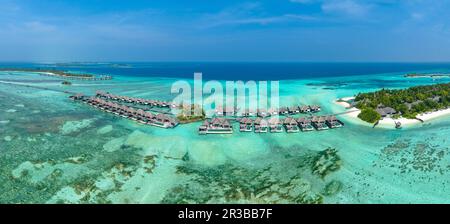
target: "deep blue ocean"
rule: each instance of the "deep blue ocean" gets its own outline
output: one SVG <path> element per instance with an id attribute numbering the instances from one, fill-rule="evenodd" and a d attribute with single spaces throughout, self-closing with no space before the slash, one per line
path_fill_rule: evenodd
<path id="1" fill-rule="evenodd" d="M 309 78 L 357 75 L 364 75 L 388 73 L 411 72 L 450 72 L 450 63 L 343 63 L 301 62 L 196 62 L 148 62 L 144 63 L 124 62 L 116 62 L 112 63 L 0 63 L 0 68 L 34 68 L 81 71 L 90 73 L 131 76 L 192 78 L 194 72 L 203 72 L 203 79 L 210 80 L 279 80 Z"/>

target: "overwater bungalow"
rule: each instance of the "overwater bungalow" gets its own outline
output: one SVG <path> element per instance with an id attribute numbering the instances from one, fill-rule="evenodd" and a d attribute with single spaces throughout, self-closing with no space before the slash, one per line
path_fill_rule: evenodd
<path id="1" fill-rule="evenodd" d="M 330 128 L 326 125 L 326 116 L 314 116 L 313 118 L 312 116 L 311 122 L 314 127 L 318 130 L 326 130 Z"/>
<path id="2" fill-rule="evenodd" d="M 171 117 L 161 113 L 155 116 L 150 124 L 158 127 L 167 128 L 173 128 L 178 125 L 178 121 L 175 119 Z"/>
<path id="3" fill-rule="evenodd" d="M 300 113 L 307 113 L 311 112 L 311 110 L 309 106 L 305 105 L 299 107 Z"/>
<path id="4" fill-rule="evenodd" d="M 104 110 L 109 113 L 112 113 L 113 109 L 113 103 L 109 102 L 106 102 L 102 105 L 104 106 Z"/>
<path id="5" fill-rule="evenodd" d="M 240 122 L 240 131 L 243 132 L 252 132 L 253 130 L 253 125 L 254 121 L 250 118 L 245 117 L 241 119 L 240 118 L 239 124 Z"/>
<path id="6" fill-rule="evenodd" d="M 273 117 L 268 120 L 270 131 L 270 132 L 275 133 L 283 132 L 283 120 L 277 117 Z"/>
<path id="7" fill-rule="evenodd" d="M 102 97 L 106 95 L 107 93 L 105 91 L 101 91 L 99 90 L 97 91 L 96 92 L 96 96 L 98 97 Z"/>
<path id="8" fill-rule="evenodd" d="M 82 100 L 86 97 L 82 94 L 80 93 L 73 95 L 69 97 L 70 99 L 75 100 Z"/>
<path id="9" fill-rule="evenodd" d="M 128 118 L 128 112 L 129 108 L 127 106 L 123 105 L 119 107 L 119 116 L 120 116 L 124 118 Z"/>
<path id="10" fill-rule="evenodd" d="M 243 112 L 243 116 L 248 117 L 252 117 L 256 115 L 254 114 L 256 114 L 254 110 L 250 109 L 245 109 L 244 114 Z"/>
<path id="11" fill-rule="evenodd" d="M 321 111 L 321 107 L 318 105 L 313 105 L 308 107 L 310 107 L 310 112 L 317 113 L 315 112 L 320 112 Z"/>
<path id="12" fill-rule="evenodd" d="M 330 116 L 326 117 L 326 124 L 327 124 L 329 128 L 338 128 L 343 127 L 344 123 L 336 118 L 336 116 Z"/>
<path id="13" fill-rule="evenodd" d="M 286 129 L 287 133 L 294 133 L 299 132 L 299 127 L 297 121 L 294 119 L 296 118 L 288 117 L 284 120 L 284 125 Z"/>
<path id="14" fill-rule="evenodd" d="M 264 118 L 270 116 L 270 114 L 264 109 L 258 109 L 257 112 L 257 116 L 260 117 Z"/>
<path id="15" fill-rule="evenodd" d="M 280 107 L 279 111 L 279 115 L 288 115 L 289 113 L 289 111 L 287 107 Z"/>
<path id="16" fill-rule="evenodd" d="M 292 106 L 288 108 L 288 113 L 291 114 L 291 115 L 300 113 L 299 108 L 298 106 Z"/>
<path id="17" fill-rule="evenodd" d="M 200 134 L 207 134 L 208 132 L 208 131 L 210 124 L 208 120 L 205 120 L 200 126 L 198 132 Z"/>
<path id="18" fill-rule="evenodd" d="M 145 117 L 145 111 L 141 110 L 143 109 L 138 109 L 136 112 L 136 118 L 139 123 L 145 124 L 147 123 Z"/>
<path id="19" fill-rule="evenodd" d="M 280 115 L 279 114 L 279 110 L 276 108 L 270 108 L 268 111 L 269 115 L 274 116 Z"/>
<path id="20" fill-rule="evenodd" d="M 133 108 L 128 108 L 127 115 L 128 113 L 128 118 L 129 118 L 136 121 L 137 120 L 136 115 L 136 110 Z"/>
<path id="21" fill-rule="evenodd" d="M 204 121 L 200 127 L 199 128 L 199 134 L 231 134 L 233 133 L 233 129 L 231 125 L 227 119 L 223 118 L 214 118 L 210 121 Z"/>
<path id="22" fill-rule="evenodd" d="M 255 120 L 254 127 L 254 132 L 257 133 L 267 133 L 268 131 L 268 121 L 266 119 L 259 117 Z"/>
<path id="23" fill-rule="evenodd" d="M 235 116 L 236 114 L 236 109 L 233 107 L 226 107 L 224 111 L 224 115 L 227 116 Z"/>
<path id="24" fill-rule="evenodd" d="M 149 112 L 145 112 L 145 113 L 143 117 L 147 124 L 149 124 L 153 123 L 154 118 L 155 120 L 155 115 Z"/>
<path id="25" fill-rule="evenodd" d="M 314 128 L 311 123 L 311 118 L 302 117 L 297 119 L 298 126 L 299 126 L 301 131 L 305 132 L 306 131 L 313 131 L 314 129 Z"/>

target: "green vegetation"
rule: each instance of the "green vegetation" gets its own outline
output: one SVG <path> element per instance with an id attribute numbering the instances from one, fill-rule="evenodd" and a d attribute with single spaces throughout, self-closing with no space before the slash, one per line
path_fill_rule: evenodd
<path id="1" fill-rule="evenodd" d="M 197 105 L 191 104 L 193 105 L 184 106 L 181 112 L 177 117 L 177 118 L 180 122 L 181 123 L 188 123 L 200 121 L 205 119 L 206 117 L 205 113 L 203 109 Z"/>
<path id="2" fill-rule="evenodd" d="M 70 73 L 65 71 L 57 70 L 46 69 L 36 68 L 1 68 L 0 71 L 20 72 L 34 72 L 45 73 L 49 73 L 53 75 L 65 77 L 70 77 L 89 78 L 95 78 L 95 76 L 90 74 L 80 74 Z"/>
<path id="3" fill-rule="evenodd" d="M 371 108 L 366 108 L 365 110 L 364 108 L 358 116 L 361 120 L 371 123 L 374 123 L 381 119 L 381 115 L 373 109 Z"/>
<path id="4" fill-rule="evenodd" d="M 410 87 L 412 88 L 397 90 L 393 90 L 383 89 L 375 92 L 358 94 L 355 99 L 356 107 L 362 110 L 363 112 L 360 118 L 367 121 L 373 121 L 374 119 L 373 111 L 380 107 L 390 107 L 396 110 L 398 114 L 393 116 L 400 116 L 407 118 L 414 119 L 418 114 L 449 108 L 450 106 L 450 83 L 446 83 L 444 84 L 437 84 L 433 85 Z"/>
<path id="5" fill-rule="evenodd" d="M 42 75 L 53 76 L 57 76 L 57 77 L 73 79 L 86 80 L 108 80 L 112 79 L 112 76 L 106 75 L 102 75 L 98 76 L 90 74 L 75 73 L 58 70 L 45 69 L 37 68 L 0 68 L 0 71 L 15 72 L 29 72 L 38 73 Z"/>

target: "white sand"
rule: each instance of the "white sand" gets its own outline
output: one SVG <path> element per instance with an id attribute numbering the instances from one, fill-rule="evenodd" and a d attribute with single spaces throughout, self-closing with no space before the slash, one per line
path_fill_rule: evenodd
<path id="1" fill-rule="evenodd" d="M 344 107 L 349 108 L 352 106 L 347 102 L 342 102 L 345 101 L 349 101 L 355 99 L 355 97 L 345 97 L 334 101 L 334 103 L 335 103 Z M 354 109 L 356 109 L 355 107 Z"/>
<path id="2" fill-rule="evenodd" d="M 444 116 L 450 115 L 450 108 L 448 108 L 444 110 L 441 110 L 434 112 L 427 113 L 418 115 L 417 117 L 422 120 L 427 121 Z"/>

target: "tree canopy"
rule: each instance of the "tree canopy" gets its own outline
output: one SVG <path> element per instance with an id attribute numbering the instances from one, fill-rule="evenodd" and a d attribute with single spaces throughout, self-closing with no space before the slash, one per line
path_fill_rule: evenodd
<path id="1" fill-rule="evenodd" d="M 419 114 L 432 111 L 449 108 L 450 106 L 450 83 L 446 83 L 444 84 L 440 84 L 421 86 L 412 87 L 405 89 L 394 90 L 384 89 L 378 91 L 367 93 L 360 93 L 355 97 L 356 107 L 362 110 L 369 109 L 373 109 L 365 112 L 369 115 L 370 114 L 379 107 L 390 107 L 401 113 L 402 116 L 406 118 L 414 118 Z"/>

